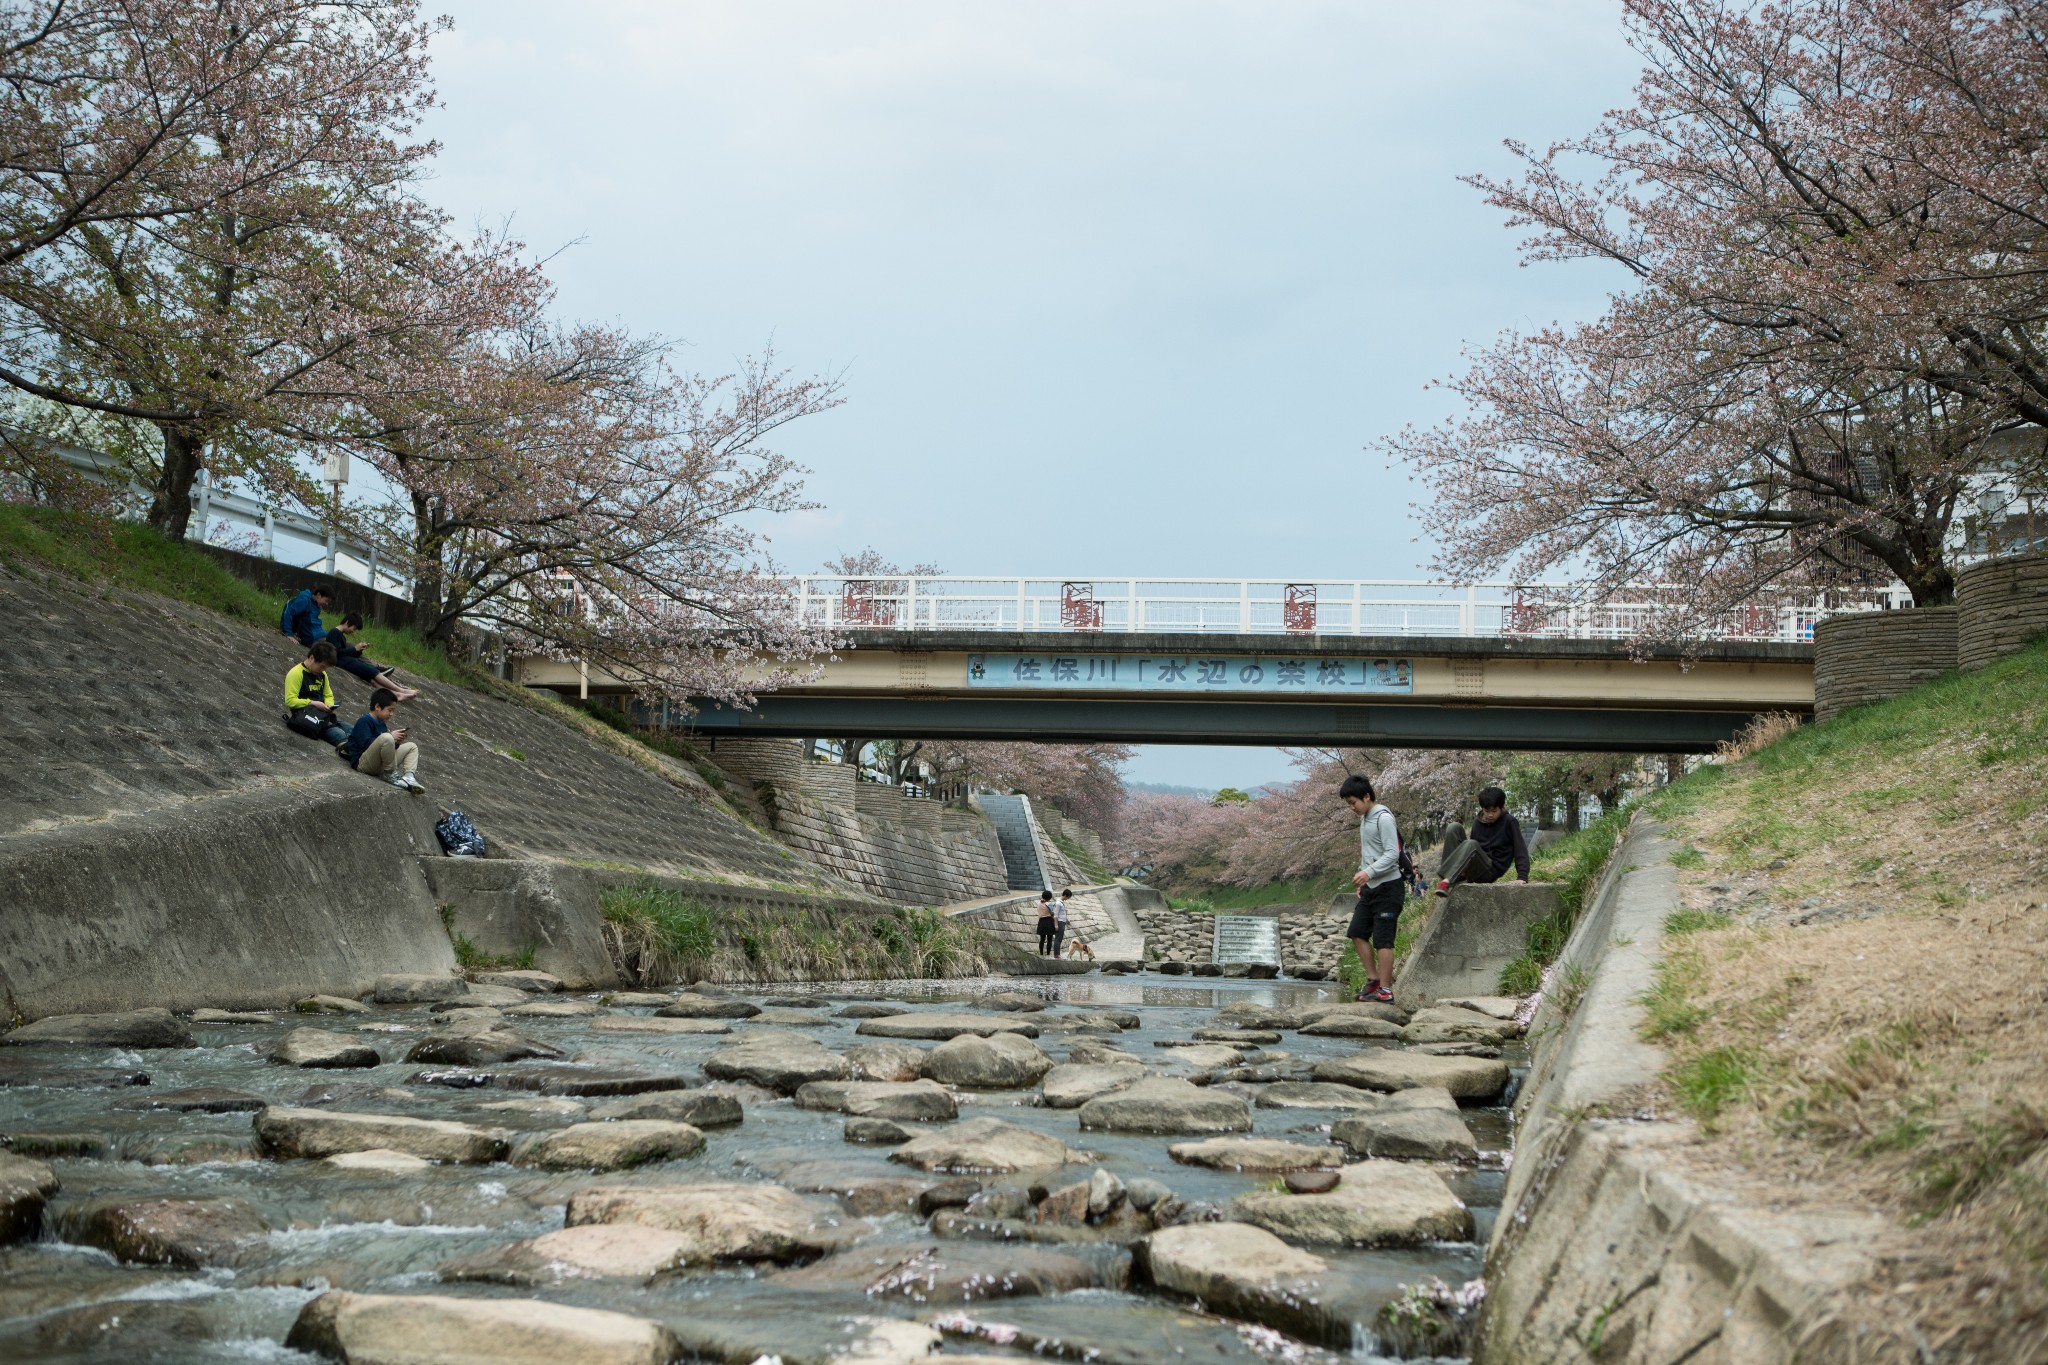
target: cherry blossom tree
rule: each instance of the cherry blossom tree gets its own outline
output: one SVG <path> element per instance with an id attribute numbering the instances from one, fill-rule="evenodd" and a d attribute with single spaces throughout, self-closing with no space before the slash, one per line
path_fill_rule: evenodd
<path id="1" fill-rule="evenodd" d="M 55 4 L 6 13 L 0 107 L 0 380 L 23 394 L 155 430 L 160 444 L 144 471 L 156 485 L 149 521 L 174 539 L 183 535 L 198 470 L 251 478 L 279 492 L 307 493 L 297 456 L 330 434 L 338 358 L 419 323 L 414 302 L 381 289 L 395 278 L 386 260 L 439 229 L 441 218 L 408 191 L 435 148 L 411 135 L 433 97 L 425 66 L 426 25 L 412 0 L 271 0 Z"/>
<path id="2" fill-rule="evenodd" d="M 1525 170 L 1518 180 L 1471 179 L 1515 224 L 1534 228 L 1528 260 L 1596 259 L 1621 268 L 1626 287 L 1594 322 L 1509 335 L 1473 353 L 1470 372 L 1448 385 L 1468 406 L 1464 419 L 1383 442 L 1420 472 L 1431 495 L 1423 521 L 1442 547 L 1437 567 L 1458 575 L 1590 568 L 1598 596 L 1644 581 L 1667 585 L 1658 632 L 1696 633 L 1770 590 L 1899 579 L 1922 605 L 1950 600 L 1949 529 L 1968 481 L 1988 468 L 2038 469 L 2047 391 L 2035 349 L 2048 304 L 2040 258 L 2048 179 L 2038 168 L 2048 127 L 2048 51 L 2039 40 L 2037 7 L 1943 0 L 1801 0 L 1772 8 L 1729 0 L 1626 0 L 1627 36 L 1646 62 L 1634 101 L 1587 135 L 1539 152 L 1511 143 Z"/>

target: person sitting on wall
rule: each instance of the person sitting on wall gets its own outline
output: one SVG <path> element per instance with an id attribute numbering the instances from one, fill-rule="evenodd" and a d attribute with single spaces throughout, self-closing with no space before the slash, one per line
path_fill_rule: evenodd
<path id="1" fill-rule="evenodd" d="M 326 635 L 320 612 L 334 603 L 336 593 L 330 584 L 320 583 L 299 592 L 286 603 L 280 618 L 280 629 L 282 634 L 309 648 Z"/>
<path id="2" fill-rule="evenodd" d="M 1447 895 L 1451 887 L 1460 882 L 1484 884 L 1496 882 L 1513 866 L 1518 884 L 1529 882 L 1530 854 L 1517 820 L 1505 811 L 1505 792 L 1495 785 L 1479 793 L 1479 814 L 1468 838 L 1444 858 L 1439 869 L 1438 895 Z"/>
<path id="3" fill-rule="evenodd" d="M 335 647 L 338 665 L 344 670 L 376 687 L 391 691 L 397 702 L 402 703 L 415 699 L 421 693 L 416 689 L 408 688 L 398 681 L 388 665 L 378 664 L 366 657 L 362 648 L 349 640 L 349 634 L 363 629 L 363 621 L 358 613 L 350 612 L 343 616 L 339 626 L 326 632 L 325 639 Z"/>
<path id="4" fill-rule="evenodd" d="M 284 693 L 286 708 L 284 723 L 295 733 L 337 746 L 348 738 L 349 731 L 338 723 L 331 681 L 326 675 L 336 658 L 334 648 L 323 639 L 312 644 L 304 661 L 290 669 L 285 676 Z"/>
<path id="5" fill-rule="evenodd" d="M 1038 952 L 1042 957 L 1052 952 L 1056 922 L 1053 913 L 1053 896 L 1049 889 L 1043 889 L 1040 895 L 1040 916 L 1037 922 Z"/>
<path id="6" fill-rule="evenodd" d="M 344 750 L 353 768 L 369 776 L 385 778 L 390 784 L 417 794 L 425 792 L 415 775 L 418 758 L 418 745 L 409 739 L 409 729 L 405 727 L 392 728 L 390 722 L 397 699 L 390 689 L 381 687 L 372 693 L 368 711 L 358 719 L 345 741 Z"/>

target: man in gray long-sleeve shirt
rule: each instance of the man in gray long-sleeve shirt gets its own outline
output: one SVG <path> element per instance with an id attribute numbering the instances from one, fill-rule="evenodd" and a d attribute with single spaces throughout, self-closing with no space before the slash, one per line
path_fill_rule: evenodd
<path id="1" fill-rule="evenodd" d="M 1406 885 L 1399 868 L 1401 846 L 1393 812 L 1378 803 L 1369 779 L 1353 774 L 1340 785 L 1339 796 L 1360 818 L 1361 867 L 1352 880 L 1360 895 L 1348 931 L 1360 962 L 1371 975 L 1355 998 L 1391 1003 L 1394 967 L 1393 950 L 1399 916 L 1405 903 Z"/>

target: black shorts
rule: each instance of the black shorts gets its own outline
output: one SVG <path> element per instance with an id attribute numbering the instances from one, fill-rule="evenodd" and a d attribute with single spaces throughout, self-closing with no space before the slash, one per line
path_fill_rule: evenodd
<path id="1" fill-rule="evenodd" d="M 1406 893 L 1405 883 L 1397 879 L 1375 887 L 1368 887 L 1361 892 L 1346 936 L 1353 939 L 1369 939 L 1375 949 L 1391 949 L 1394 945 L 1399 916 L 1404 908 Z"/>

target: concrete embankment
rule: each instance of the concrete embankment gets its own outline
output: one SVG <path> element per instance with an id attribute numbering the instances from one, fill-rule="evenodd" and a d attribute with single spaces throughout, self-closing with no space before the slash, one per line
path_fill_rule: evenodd
<path id="1" fill-rule="evenodd" d="M 0 844 L 0 986 L 8 1013 L 28 1016 L 115 1011 L 148 1006 L 274 1007 L 311 993 L 360 994 L 383 972 L 447 972 L 455 966 L 450 943 L 415 857 L 437 846 L 429 810 L 403 792 L 341 771 L 299 783 L 191 802 L 175 808 L 70 825 Z"/>
<path id="2" fill-rule="evenodd" d="M 1844 1323 L 1844 1303 L 1870 1268 L 1863 1250 L 1878 1222 L 1862 1213 L 1780 1215 L 1690 1167 L 1684 1156 L 1697 1131 L 1687 1122 L 1646 1122 L 1633 1117 L 1635 1097 L 1659 1074 L 1664 1054 L 1641 1040 L 1641 994 L 1653 984 L 1665 918 L 1678 907 L 1676 877 L 1661 827 L 1640 817 L 1611 861 L 1550 978 L 1552 983 L 1531 1024 L 1531 1067 L 1516 1102 L 1517 1152 L 1487 1257 L 1488 1292 L 1473 1356 L 1478 1365 L 1597 1361 L 1604 1365 L 1757 1365 L 1823 1358 Z"/>
<path id="3" fill-rule="evenodd" d="M 857 790 L 849 768 L 814 778 L 830 791 L 810 805 L 787 800 L 788 828 L 768 823 L 752 785 L 707 782 L 694 766 L 513 694 L 417 679 L 427 695 L 405 706 L 430 795 L 419 799 L 346 769 L 328 747 L 292 736 L 280 722 L 282 676 L 304 652 L 270 629 L 165 598 L 95 587 L 32 566 L 0 568 L 0 616 L 10 627 L 0 678 L 14 724 L 0 747 L 0 1001 L 21 1016 L 139 1008 L 278 1004 L 308 994 L 358 995 L 381 972 L 447 972 L 455 966 L 448 926 L 489 955 L 523 956 L 570 981 L 599 985 L 614 980 L 599 902 L 605 887 L 643 876 L 708 909 L 815 916 L 962 901 L 1003 891 L 1008 884 L 993 828 L 979 814 L 906 799 L 900 789 Z M 431 825 L 448 808 L 464 809 L 491 843 L 487 861 L 444 859 Z M 336 671 L 332 682 L 345 720 L 364 709 L 367 685 Z"/>

